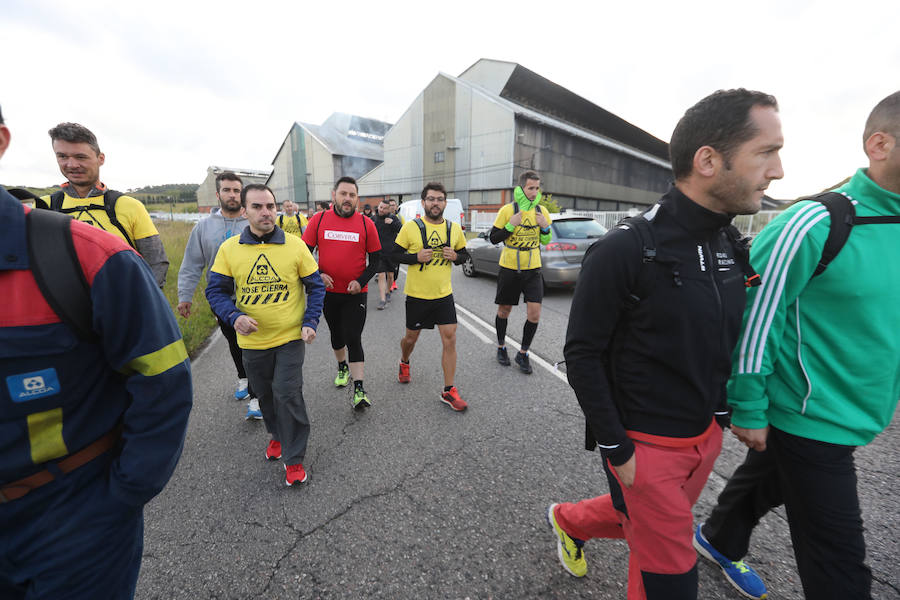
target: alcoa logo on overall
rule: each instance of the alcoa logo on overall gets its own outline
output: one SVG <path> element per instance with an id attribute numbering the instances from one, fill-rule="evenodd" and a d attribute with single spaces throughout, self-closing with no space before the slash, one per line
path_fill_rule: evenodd
<path id="1" fill-rule="evenodd" d="M 11 398 L 15 402 L 20 403 L 41 398 L 59 393 L 60 389 L 59 381 L 55 369 L 50 368 L 43 370 L 8 376 L 6 382 Z"/>

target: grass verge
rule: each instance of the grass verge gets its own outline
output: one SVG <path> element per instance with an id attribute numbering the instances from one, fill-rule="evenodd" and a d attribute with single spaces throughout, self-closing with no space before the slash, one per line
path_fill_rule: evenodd
<path id="1" fill-rule="evenodd" d="M 170 304 L 180 327 L 187 351 L 192 358 L 216 326 L 215 318 L 207 302 L 204 292 L 206 285 L 205 273 L 195 291 L 192 302 L 192 312 L 189 319 L 182 318 L 176 309 L 178 303 L 177 294 L 177 279 L 189 235 L 194 224 L 175 221 L 161 221 L 155 223 L 170 263 L 164 293 Z"/>

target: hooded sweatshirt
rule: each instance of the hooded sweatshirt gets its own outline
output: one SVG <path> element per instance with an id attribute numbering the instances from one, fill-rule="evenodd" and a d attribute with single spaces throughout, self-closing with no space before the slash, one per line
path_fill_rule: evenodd
<path id="1" fill-rule="evenodd" d="M 209 216 L 199 221 L 190 234 L 178 278 L 178 302 L 191 302 L 197 285 L 203 273 L 204 267 L 208 270 L 212 267 L 219 247 L 225 240 L 233 236 L 238 236 L 247 225 L 247 219 L 242 215 L 236 218 L 225 218 L 219 209 L 215 209 Z"/>

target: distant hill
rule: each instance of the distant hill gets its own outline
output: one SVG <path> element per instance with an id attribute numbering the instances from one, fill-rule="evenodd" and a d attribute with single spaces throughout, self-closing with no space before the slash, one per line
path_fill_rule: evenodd
<path id="1" fill-rule="evenodd" d="M 146 204 L 153 203 L 169 203 L 173 200 L 178 203 L 196 202 L 196 192 L 199 186 L 198 184 L 162 184 L 164 185 L 146 186 L 123 191 L 133 197 L 137 198 Z M 38 196 L 44 196 L 49 195 L 59 190 L 59 186 L 45 187 L 17 186 L 8 187 L 21 187 Z"/>

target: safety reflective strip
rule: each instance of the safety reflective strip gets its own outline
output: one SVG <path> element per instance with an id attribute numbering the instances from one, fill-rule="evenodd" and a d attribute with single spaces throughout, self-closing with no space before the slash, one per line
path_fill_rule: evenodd
<path id="1" fill-rule="evenodd" d="M 63 413 L 62 408 L 56 408 L 48 411 L 27 415 L 27 421 L 32 461 L 37 464 L 67 455 L 68 451 L 63 439 Z"/>
<path id="2" fill-rule="evenodd" d="M 181 363 L 188 358 L 186 350 L 182 340 L 180 339 L 154 352 L 135 358 L 126 365 L 126 368 L 148 377 L 154 376 L 164 372 L 173 367 Z"/>

